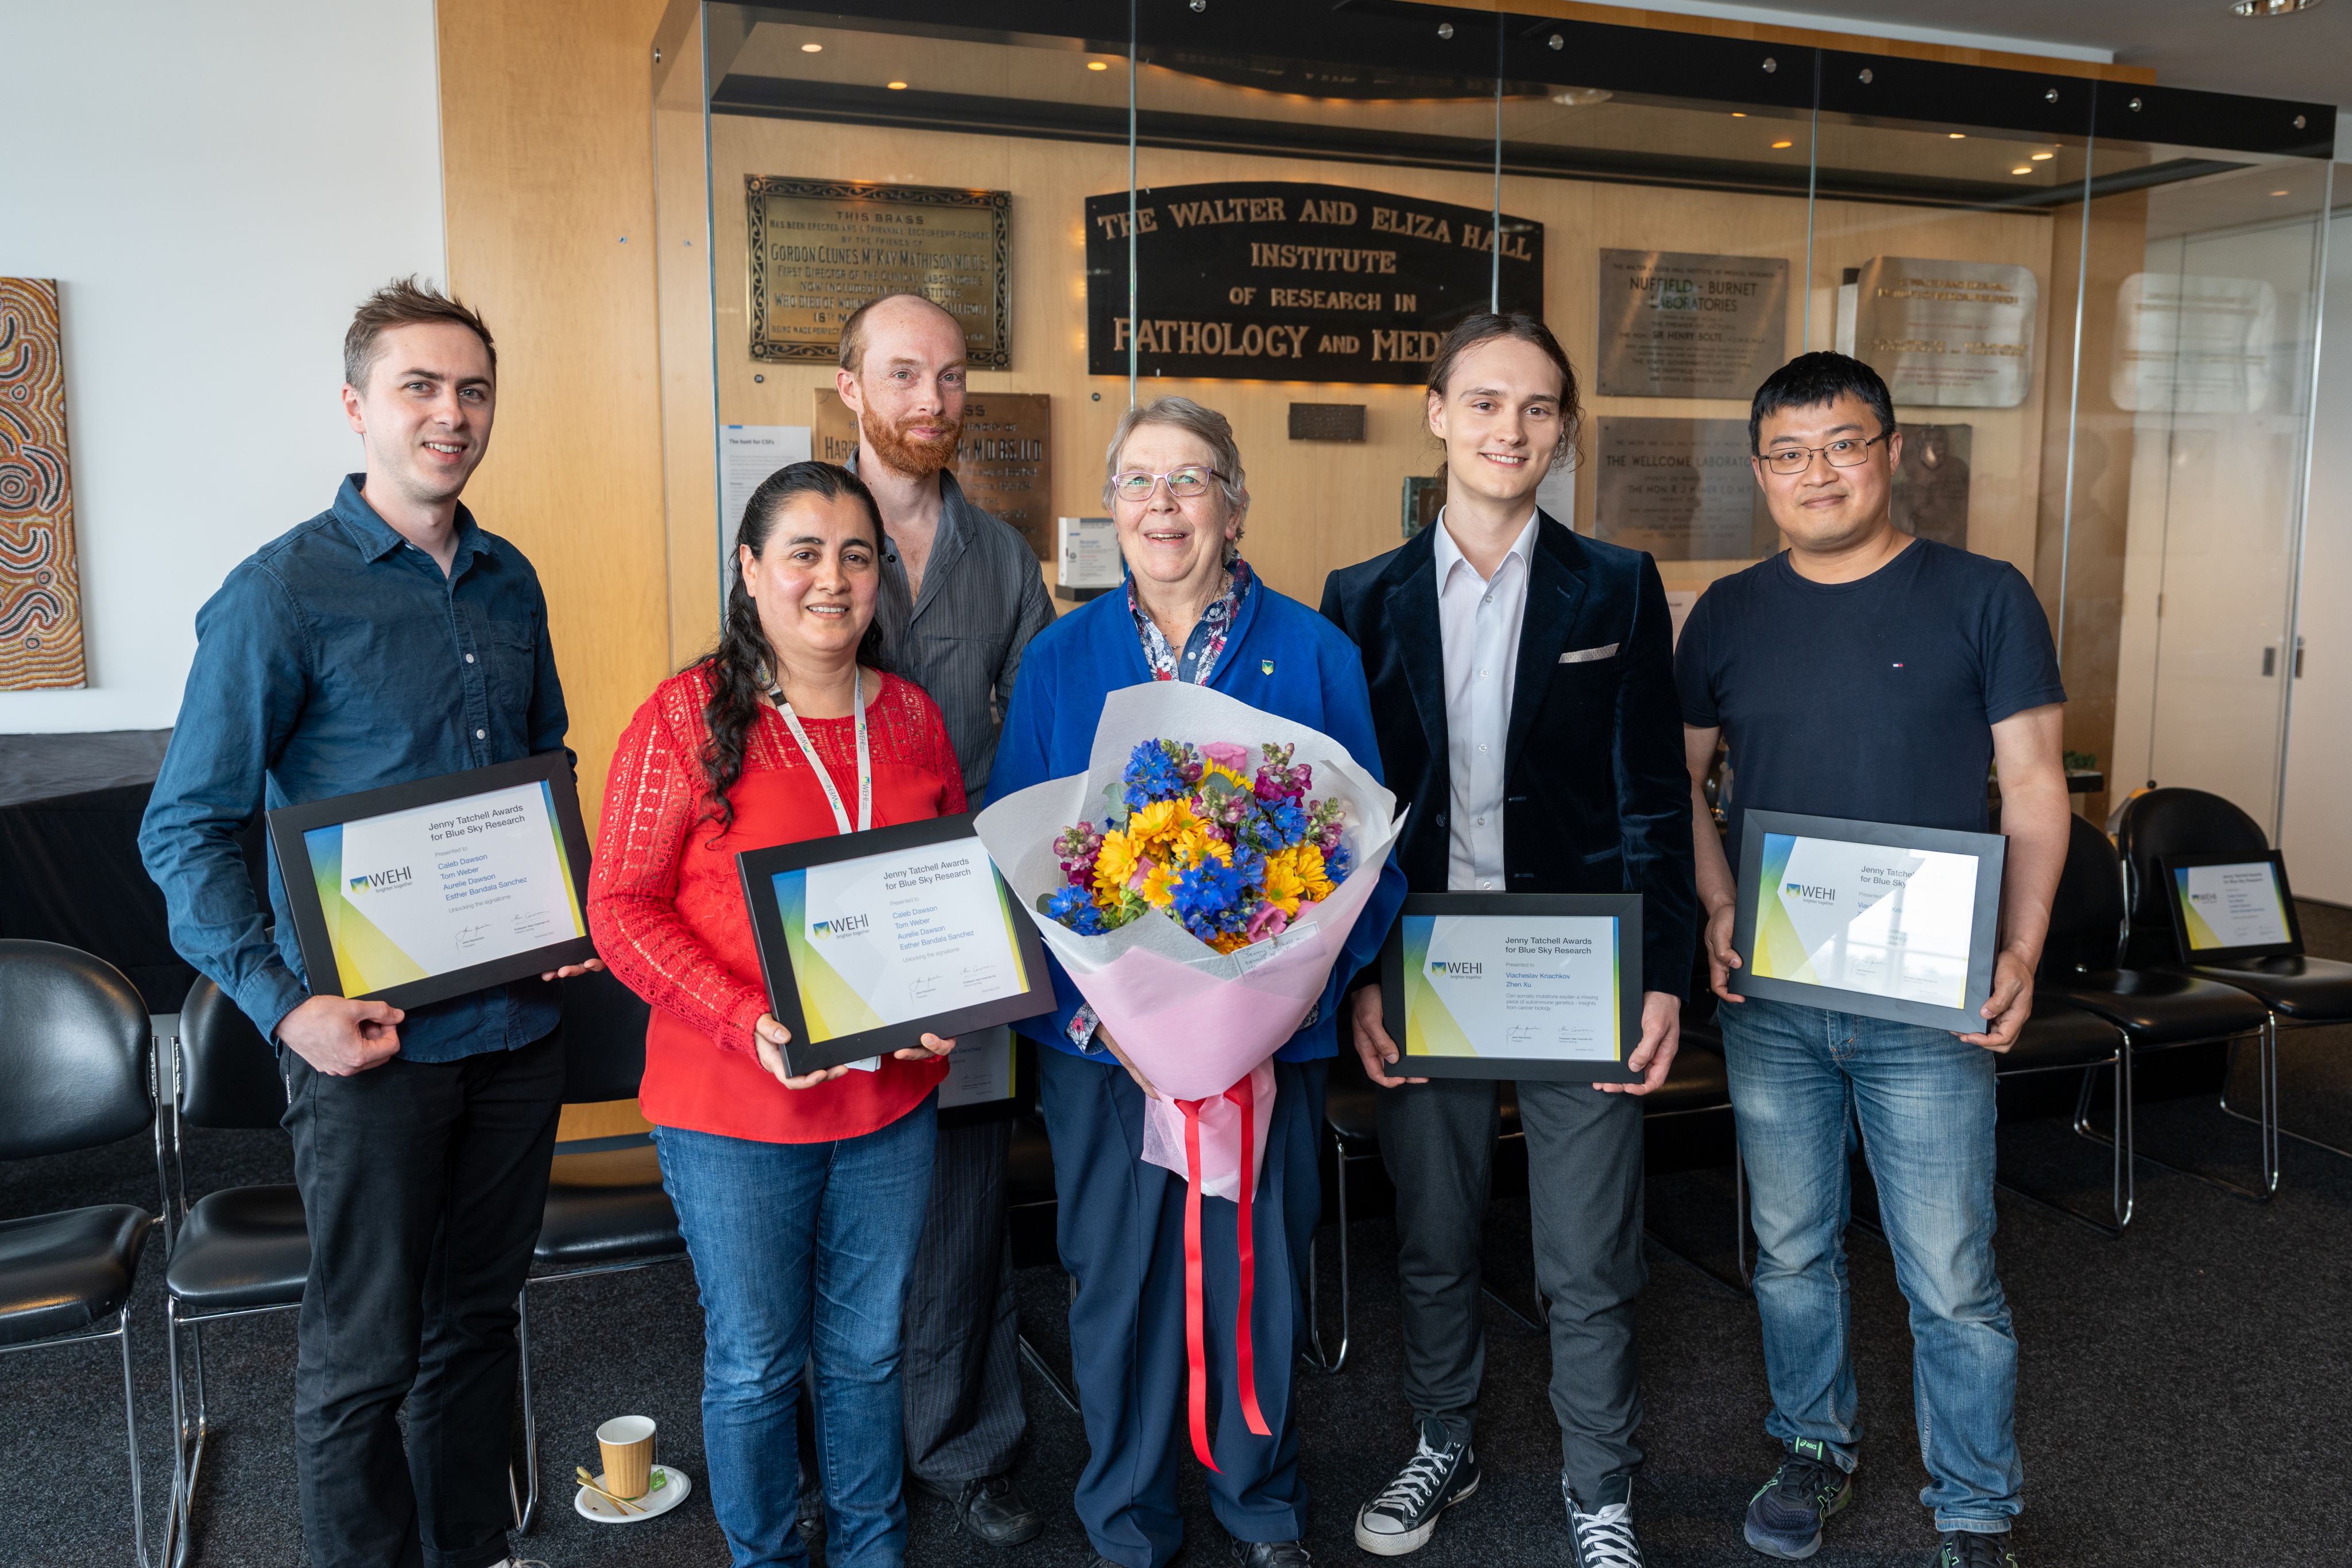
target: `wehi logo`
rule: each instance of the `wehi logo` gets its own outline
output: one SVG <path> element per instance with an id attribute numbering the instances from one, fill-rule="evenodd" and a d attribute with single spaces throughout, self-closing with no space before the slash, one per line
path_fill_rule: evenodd
<path id="1" fill-rule="evenodd" d="M 814 936 L 818 938 L 860 935 L 870 927 L 870 915 L 860 914 L 836 916 L 829 920 L 814 923 L 811 929 Z"/>
<path id="2" fill-rule="evenodd" d="M 413 883 L 413 870 L 405 865 L 376 873 L 353 876 L 347 879 L 350 891 L 354 894 L 365 893 L 372 889 L 382 890 Z"/>
<path id="3" fill-rule="evenodd" d="M 1803 902 L 1833 905 L 1837 896 L 1834 889 L 1827 886 L 1791 882 L 1784 884 L 1784 896 L 1792 897 Z"/>
<path id="4" fill-rule="evenodd" d="M 1478 961 L 1454 961 L 1433 960 L 1429 963 L 1429 971 L 1432 975 L 1448 977 L 1481 977 L 1483 974 L 1483 963 Z"/>

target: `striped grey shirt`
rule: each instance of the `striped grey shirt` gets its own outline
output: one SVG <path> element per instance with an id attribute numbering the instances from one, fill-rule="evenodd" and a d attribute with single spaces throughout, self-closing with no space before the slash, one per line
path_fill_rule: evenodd
<path id="1" fill-rule="evenodd" d="M 910 603 L 905 568 L 887 536 L 878 614 L 887 655 L 897 673 L 922 686 L 939 706 L 961 766 L 971 809 L 982 805 L 997 739 L 1026 643 L 1055 617 L 1038 561 L 1017 530 L 969 501 L 950 471 L 940 471 L 941 515 L 919 598 Z"/>

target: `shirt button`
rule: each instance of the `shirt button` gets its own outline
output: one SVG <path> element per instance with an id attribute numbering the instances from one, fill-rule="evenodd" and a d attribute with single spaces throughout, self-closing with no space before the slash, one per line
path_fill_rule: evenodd
<path id="1" fill-rule="evenodd" d="M 476 657 L 473 653 L 469 653 L 464 655 L 464 661 L 469 664 L 476 663 Z"/>
<path id="2" fill-rule="evenodd" d="M 478 727 L 475 733 L 475 737 L 478 740 L 486 738 L 486 730 Z"/>
<path id="3" fill-rule="evenodd" d="M 1490 880 L 1482 879 L 1480 884 L 1482 889 L 1491 890 L 1492 884 Z"/>
<path id="4" fill-rule="evenodd" d="M 1475 819 L 1476 825 L 1483 827 L 1486 822 L 1486 818 L 1482 816 Z"/>
<path id="5" fill-rule="evenodd" d="M 1488 749 L 1488 746 L 1482 742 L 1477 748 L 1482 753 L 1486 753 Z"/>
<path id="6" fill-rule="evenodd" d="M 1485 668 L 1480 668 L 1477 672 L 1477 675 L 1481 678 L 1486 678 L 1490 672 Z"/>

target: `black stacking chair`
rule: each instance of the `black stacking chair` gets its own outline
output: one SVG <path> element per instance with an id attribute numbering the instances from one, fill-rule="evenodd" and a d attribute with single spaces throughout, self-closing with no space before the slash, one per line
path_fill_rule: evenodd
<path id="1" fill-rule="evenodd" d="M 1009 1153 L 1006 1186 L 1008 1210 L 1052 1211 L 1057 1207 L 1051 1149 L 1041 1117 L 1026 1107 L 1015 1115 Z M 1033 1370 L 1074 1416 L 1082 1413 L 1070 1382 L 1055 1370 L 1024 1332 L 1016 1335 L 1019 1358 Z M 1020 1082 L 1036 1082 L 1034 1053 L 1039 1047 L 1016 1034 L 1013 1048 L 1020 1054 L 1016 1070 Z M 1071 1299 L 1075 1299 L 1076 1282 L 1073 1277 L 1067 1281 Z"/>
<path id="2" fill-rule="evenodd" d="M 155 1133 L 159 1203 L 165 1203 L 161 1121 L 155 1113 L 153 1040 L 144 1001 L 120 970 L 78 949 L 39 941 L 0 939 L 0 1159 L 22 1159 L 91 1149 L 151 1129 Z M 134 1206 L 110 1203 L 0 1220 L 0 1354 L 117 1339 L 121 1360 L 136 1560 L 145 1568 L 144 1515 L 132 1376 L 129 1301 L 142 1251 L 157 1218 Z"/>
<path id="3" fill-rule="evenodd" d="M 2112 1149 L 2110 1219 L 2084 1212 L 2041 1192 L 1997 1177 L 1998 1186 L 2041 1207 L 2086 1225 L 2114 1239 L 2130 1221 L 2135 1203 L 2130 1059 L 2125 1032 L 2106 1019 L 2070 1004 L 2062 995 L 2037 988 L 2033 1011 L 2008 1052 L 1997 1059 L 1996 1078 L 2016 1078 L 2048 1072 L 2080 1071 L 2083 1076 L 2071 1124 L 2075 1133 Z M 2100 1071 L 2111 1071 L 2115 1135 L 2102 1138 L 2090 1120 Z"/>
<path id="4" fill-rule="evenodd" d="M 644 1132 L 557 1143 L 541 1234 L 533 1255 L 537 1269 L 519 1296 L 520 1377 L 528 1485 L 518 1513 L 521 1531 L 532 1528 L 541 1494 L 532 1379 L 533 1350 L 528 1308 L 531 1291 L 551 1284 L 677 1261 L 688 1256 L 676 1215 L 662 1185 L 656 1153 Z M 566 1105 L 635 1098 L 644 1071 L 648 1006 L 609 973 L 593 972 L 562 982 Z"/>
<path id="5" fill-rule="evenodd" d="M 170 1206 L 177 1227 L 166 1265 L 165 1309 L 174 1440 L 173 1490 L 163 1558 L 176 1568 L 188 1557 L 194 1500 L 210 1425 L 202 1364 L 201 1324 L 299 1308 L 311 1254 L 299 1192 L 290 1184 L 228 1187 L 191 1201 L 185 1171 L 184 1128 L 276 1130 L 287 1107 L 286 1089 L 274 1049 L 227 997 L 208 979 L 199 979 L 183 1005 L 175 1050 L 173 1100 L 175 1109 L 173 1162 L 177 1188 Z M 190 1413 L 183 1373 L 184 1360 L 194 1386 L 194 1410 Z"/>
<path id="6" fill-rule="evenodd" d="M 2072 835 L 2037 980 L 2037 1009 L 2053 1000 L 2090 1014 L 2122 1030 L 2129 1059 L 2158 1051 L 2233 1040 L 2261 1033 L 2266 1016 L 2263 1006 L 2246 992 L 2177 970 L 2120 967 L 2126 908 L 2121 863 L 2104 831 L 2083 818 L 2073 817 Z M 2255 1201 L 2266 1201 L 2276 1186 L 2276 1161 L 2266 1145 L 2262 1189 L 2256 1190 L 2222 1176 L 2142 1155 L 2157 1163 Z M 2122 1113 L 2113 1142 L 2127 1145 L 2132 1139 L 2128 1082 L 2117 1089 Z M 2076 1129 L 2099 1143 L 2111 1141 L 2088 1124 L 2086 1092 Z M 2116 1155 L 2126 1185 L 2129 1183 L 2129 1156 L 2140 1151 L 2121 1147 Z M 2132 1074 L 2132 1060 L 2119 1064 L 2119 1074 Z M 2118 1212 L 2118 1223 L 2129 1216 L 2126 1207 Z"/>
<path id="7" fill-rule="evenodd" d="M 2126 876 L 2126 961 L 2149 967 L 2170 967 L 2239 989 L 2253 997 L 2267 1011 L 2259 1049 L 2258 1115 L 2250 1117 L 2229 1103 L 2226 1072 L 2219 1106 L 2225 1113 L 2261 1127 L 2267 1171 L 2275 1184 L 2278 1138 L 2284 1136 L 2348 1159 L 2352 1151 L 2282 1127 L 2275 1049 L 2280 1030 L 2352 1022 L 2352 965 L 2300 955 L 2243 958 L 2225 963 L 2182 964 L 2158 862 L 2162 856 L 2209 852 L 2265 856 L 2270 847 L 2263 831 L 2246 813 L 2221 797 L 2196 789 L 2165 787 L 2131 799 L 2121 813 L 2117 841 Z"/>

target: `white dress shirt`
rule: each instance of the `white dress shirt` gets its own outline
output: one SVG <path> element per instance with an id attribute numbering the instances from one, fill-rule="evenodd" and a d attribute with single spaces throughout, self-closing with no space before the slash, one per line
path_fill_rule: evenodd
<path id="1" fill-rule="evenodd" d="M 1448 885 L 1452 891 L 1505 891 L 1504 851 L 1505 752 L 1529 576 L 1529 553 L 1534 548 L 1540 515 L 1532 516 L 1490 579 L 1483 579 L 1453 540 L 1441 509 L 1433 539 L 1444 678 L 1450 785 Z"/>

